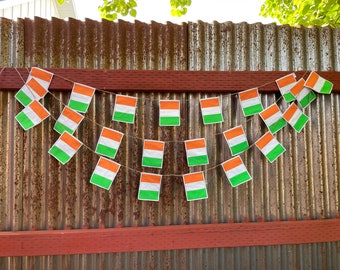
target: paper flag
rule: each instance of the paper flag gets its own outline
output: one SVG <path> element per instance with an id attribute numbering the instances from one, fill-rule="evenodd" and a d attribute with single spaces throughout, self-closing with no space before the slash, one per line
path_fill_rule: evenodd
<path id="1" fill-rule="evenodd" d="M 64 165 L 65 164 L 70 160 L 79 149 L 82 145 L 82 143 L 76 138 L 72 135 L 67 132 L 64 132 L 55 143 L 51 148 L 48 153 L 51 155 Z"/>
<path id="2" fill-rule="evenodd" d="M 84 113 L 86 113 L 89 107 L 89 105 L 95 92 L 95 88 L 90 87 L 82 84 L 76 83 L 74 83 L 69 102 L 68 106 L 72 109 L 79 112 Z"/>
<path id="3" fill-rule="evenodd" d="M 137 99 L 135 97 L 120 95 L 116 95 L 116 97 L 113 115 L 113 120 L 116 121 L 128 123 L 134 123 Z"/>
<path id="4" fill-rule="evenodd" d="M 157 174 L 145 173 L 142 172 L 140 178 L 140 182 L 138 194 L 138 200 L 153 201 L 159 201 L 159 199 L 161 183 L 162 176 Z"/>
<path id="5" fill-rule="evenodd" d="M 209 164 L 207 152 L 205 139 L 203 138 L 199 138 L 201 139 L 187 140 L 185 142 L 185 146 L 187 158 L 188 166 L 204 165 Z"/>
<path id="6" fill-rule="evenodd" d="M 221 164 L 222 167 L 224 171 L 232 186 L 235 187 L 248 181 L 252 179 L 252 178 L 239 155 L 228 160 Z"/>
<path id="7" fill-rule="evenodd" d="M 159 125 L 162 126 L 180 126 L 180 101 L 178 100 L 160 100 L 159 103 Z"/>
<path id="8" fill-rule="evenodd" d="M 68 107 L 64 107 L 64 108 L 56 122 L 54 126 L 54 130 L 61 134 L 65 131 L 66 131 L 71 134 L 73 134 L 78 127 L 81 122 L 84 118 L 85 117 L 81 114 L 73 110 Z"/>
<path id="9" fill-rule="evenodd" d="M 110 158 L 115 158 L 116 155 L 120 145 L 122 139 L 124 135 L 123 133 L 114 130 L 109 128 L 103 127 L 95 150 L 96 153 Z"/>
<path id="10" fill-rule="evenodd" d="M 43 121 L 45 119 L 50 116 L 50 113 L 45 109 L 43 105 L 36 100 L 34 100 L 26 107 L 19 113 L 17 114 L 15 118 L 25 131 L 37 125 Z"/>
<path id="11" fill-rule="evenodd" d="M 273 134 L 277 132 L 286 126 L 286 122 L 284 118 L 282 117 L 282 113 L 276 103 L 275 103 L 270 106 L 260 113 L 260 115 L 263 120 L 271 133 Z"/>
<path id="12" fill-rule="evenodd" d="M 43 70 L 39 68 L 33 67 L 31 70 L 26 82 L 20 90 L 16 93 L 15 97 L 22 105 L 26 106 L 32 102 L 34 100 L 39 100 L 45 96 L 48 91 L 49 86 L 53 76 L 53 73 Z"/>
<path id="13" fill-rule="evenodd" d="M 143 152 L 142 159 L 142 166 L 148 167 L 161 168 L 162 168 L 164 151 L 164 142 L 160 141 L 148 140 L 144 140 Z"/>
<path id="14" fill-rule="evenodd" d="M 187 201 L 192 201 L 197 200 L 204 199 L 208 198 L 207 190 L 204 176 L 203 172 L 197 172 L 195 173 L 191 173 L 183 175 L 183 178 L 185 190 Z"/>
<path id="15" fill-rule="evenodd" d="M 257 88 L 253 88 L 255 89 L 251 89 L 240 92 L 239 95 L 240 102 L 242 109 L 243 113 L 245 117 L 257 114 L 263 110 L 263 108 Z"/>
<path id="16" fill-rule="evenodd" d="M 283 114 L 283 118 L 298 132 L 300 132 L 304 127 L 309 120 L 309 117 L 302 112 L 297 106 L 295 103 L 292 103 Z"/>
<path id="17" fill-rule="evenodd" d="M 305 83 L 305 86 L 312 89 L 317 92 L 321 94 L 330 94 L 332 90 L 333 86 L 333 84 L 329 81 L 318 75 L 316 72 L 312 71 L 309 75 Z"/>
<path id="18" fill-rule="evenodd" d="M 223 122 L 222 109 L 219 98 L 218 97 L 214 97 L 212 98 L 200 99 L 200 105 L 204 124 L 211 124 Z"/>
<path id="19" fill-rule="evenodd" d="M 316 96 L 314 92 L 308 88 L 304 86 L 305 82 L 306 81 L 302 78 L 292 87 L 291 92 L 295 97 L 298 102 L 301 106 L 303 108 L 307 107 L 310 103 L 316 99 Z"/>
<path id="20" fill-rule="evenodd" d="M 256 145 L 271 163 L 275 161 L 279 156 L 285 152 L 285 148 L 280 144 L 274 136 L 274 135 L 269 132 L 266 132 L 260 139 L 255 142 Z"/>
<path id="21" fill-rule="evenodd" d="M 249 147 L 248 141 L 245 133 L 243 129 L 242 125 L 240 125 L 223 132 L 223 134 L 227 142 L 233 156 L 241 153 L 248 149 Z"/>
<path id="22" fill-rule="evenodd" d="M 120 168 L 120 164 L 117 163 L 111 160 L 101 157 L 100 158 L 98 162 L 90 179 L 90 183 L 105 189 L 108 190 L 111 186 Z"/>
<path id="23" fill-rule="evenodd" d="M 294 100 L 295 100 L 295 98 L 290 91 L 293 86 L 295 85 L 296 81 L 296 77 L 295 73 L 291 73 L 275 81 L 283 97 L 286 102 L 290 102 Z"/>

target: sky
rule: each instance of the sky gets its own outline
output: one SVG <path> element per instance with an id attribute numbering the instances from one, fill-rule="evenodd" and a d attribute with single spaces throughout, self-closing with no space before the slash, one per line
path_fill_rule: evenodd
<path id="1" fill-rule="evenodd" d="M 170 0 L 137 0 L 137 17 L 119 17 L 123 20 L 132 22 L 136 20 L 148 23 L 152 21 L 163 23 L 168 22 L 178 23 L 191 21 L 192 22 L 200 20 L 209 23 L 216 21 L 221 23 L 229 21 L 236 23 L 245 22 L 252 23 L 261 22 L 265 24 L 273 22 L 273 20 L 259 16 L 260 8 L 264 0 L 192 0 L 192 3 L 186 15 L 179 18 L 170 16 Z M 84 18 L 88 18 L 101 21 L 97 7 L 102 4 L 103 0 L 74 0 L 76 7 L 76 11 L 79 19 L 84 20 Z"/>

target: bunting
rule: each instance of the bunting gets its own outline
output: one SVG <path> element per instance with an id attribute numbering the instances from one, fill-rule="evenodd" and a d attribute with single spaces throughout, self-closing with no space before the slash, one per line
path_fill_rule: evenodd
<path id="1" fill-rule="evenodd" d="M 26 107 L 19 113 L 15 116 L 15 118 L 22 127 L 24 130 L 28 130 L 33 127 L 37 125 L 50 116 L 50 114 L 44 107 L 41 103 L 36 100 L 34 100 Z"/>
<path id="2" fill-rule="evenodd" d="M 144 140 L 143 153 L 142 162 L 142 166 L 148 167 L 161 168 L 162 168 L 163 163 L 164 147 L 164 142 L 151 140 Z"/>
<path id="3" fill-rule="evenodd" d="M 122 137 L 123 139 L 124 134 L 115 130 L 105 127 L 103 127 L 99 138 L 96 147 L 95 151 L 97 154 L 105 156 L 113 159 L 115 158 L 121 143 Z"/>
<path id="4" fill-rule="evenodd" d="M 305 86 L 305 81 L 302 77 L 300 80 L 298 80 L 296 84 L 291 88 L 291 92 L 295 97 L 298 102 L 301 106 L 303 108 L 307 107 L 308 105 L 316 99 L 316 96 L 314 92 Z"/>
<path id="5" fill-rule="evenodd" d="M 223 122 L 222 109 L 222 107 L 220 103 L 220 99 L 218 97 L 214 97 L 212 98 L 200 99 L 200 105 L 203 118 L 203 122 L 205 125 L 210 124 L 219 123 Z"/>
<path id="6" fill-rule="evenodd" d="M 208 198 L 207 187 L 206 189 L 206 184 L 203 172 L 194 172 L 196 173 L 191 173 L 183 175 L 183 178 L 185 190 L 187 201 L 192 201 L 197 200 L 204 199 Z"/>
<path id="7" fill-rule="evenodd" d="M 235 187 L 248 181 L 252 179 L 252 178 L 249 173 L 240 156 L 236 156 L 222 163 L 221 165 L 226 175 L 229 180 L 232 187 Z"/>
<path id="8" fill-rule="evenodd" d="M 242 108 L 243 113 L 245 117 L 250 116 L 257 114 L 263 110 L 263 108 L 257 87 L 253 89 L 251 89 L 243 91 L 239 93 L 240 104 Z"/>
<path id="9" fill-rule="evenodd" d="M 291 92 L 291 88 L 295 85 L 296 81 L 296 77 L 295 73 L 291 73 L 275 81 L 285 101 L 288 103 L 295 100 L 295 98 L 293 94 Z"/>
<path id="10" fill-rule="evenodd" d="M 295 103 L 292 103 L 283 114 L 284 119 L 298 132 L 300 132 L 304 127 L 309 120 L 309 117 L 302 112 L 297 106 Z"/>
<path id="11" fill-rule="evenodd" d="M 245 133 L 243 129 L 242 125 L 240 125 L 223 132 L 223 134 L 227 142 L 230 149 L 232 156 L 237 155 L 247 150 L 249 147 L 248 141 Z"/>
<path id="12" fill-rule="evenodd" d="M 205 165 L 209 163 L 207 151 L 206 147 L 206 143 L 204 138 L 199 138 L 201 139 L 187 140 L 185 142 L 185 146 L 187 157 L 188 166 L 190 166 Z"/>
<path id="13" fill-rule="evenodd" d="M 320 76 L 314 71 L 312 71 L 309 75 L 305 83 L 305 86 L 312 89 L 317 92 L 321 94 L 330 94 L 332 90 L 333 86 L 333 84 L 329 81 Z"/>
<path id="14" fill-rule="evenodd" d="M 68 107 L 64 107 L 64 108 L 56 122 L 54 126 L 54 130 L 61 134 L 65 131 L 66 131 L 71 134 L 73 134 L 78 127 L 81 122 L 84 118 L 85 117 L 81 114 L 73 110 Z"/>
<path id="15" fill-rule="evenodd" d="M 134 122 L 136 109 L 137 99 L 134 97 L 127 96 L 123 95 L 116 95 L 116 97 L 113 115 L 113 120 L 115 121 L 129 123 L 133 124 Z"/>
<path id="16" fill-rule="evenodd" d="M 120 164 L 117 163 L 111 160 L 107 159 L 103 157 L 100 157 L 90 179 L 90 183 L 97 186 L 107 190 L 110 189 L 111 186 L 120 168 Z"/>
<path id="17" fill-rule="evenodd" d="M 255 144 L 266 157 L 271 163 L 275 161 L 279 156 L 285 152 L 285 148 L 280 144 L 274 136 L 274 135 L 269 132 L 266 132 L 260 139 L 255 142 Z"/>
<path id="18" fill-rule="evenodd" d="M 162 175 L 147 173 L 142 172 L 140 176 L 140 182 L 138 194 L 138 200 L 153 201 L 159 201 Z"/>
<path id="19" fill-rule="evenodd" d="M 162 126 L 180 126 L 180 101 L 178 100 L 160 100 L 159 103 L 159 125 Z"/>
<path id="20" fill-rule="evenodd" d="M 286 126 L 286 122 L 284 118 L 282 117 L 282 113 L 276 103 L 274 103 L 263 111 L 259 113 L 261 114 L 260 115 L 263 120 L 271 133 L 274 134 Z"/>
<path id="21" fill-rule="evenodd" d="M 82 143 L 76 138 L 72 135 L 65 131 L 58 139 L 55 143 L 50 149 L 48 153 L 55 158 L 61 163 L 64 165 L 65 164 L 70 160 L 79 149 L 82 145 Z"/>
<path id="22" fill-rule="evenodd" d="M 89 105 L 92 99 L 96 89 L 82 84 L 76 83 L 74 83 L 69 102 L 68 106 L 72 109 L 79 112 L 84 113 L 86 113 L 89 107 Z"/>

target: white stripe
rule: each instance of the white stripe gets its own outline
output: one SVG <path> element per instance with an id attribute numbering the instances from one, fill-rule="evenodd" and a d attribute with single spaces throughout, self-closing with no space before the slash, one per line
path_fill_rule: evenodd
<path id="1" fill-rule="evenodd" d="M 296 97 L 296 99 L 300 102 L 304 97 L 308 95 L 311 91 L 309 88 L 305 87 L 303 87 L 301 91 L 300 91 Z"/>
<path id="2" fill-rule="evenodd" d="M 319 92 L 323 86 L 326 80 L 323 78 L 321 77 L 320 76 L 313 87 L 313 89 Z"/>
<path id="3" fill-rule="evenodd" d="M 115 104 L 114 111 L 117 112 L 121 112 L 131 114 L 135 114 L 136 107 L 128 106 L 119 104 Z"/>
<path id="4" fill-rule="evenodd" d="M 68 155 L 71 157 L 76 153 L 76 150 L 63 141 L 64 140 L 58 139 L 56 143 L 55 142 L 55 146 L 56 146 L 66 153 Z"/>
<path id="5" fill-rule="evenodd" d="M 228 139 L 227 141 L 230 147 L 237 145 L 243 142 L 247 141 L 246 135 L 245 134 L 241 134 L 241 135 L 235 137 L 231 139 Z"/>
<path id="6" fill-rule="evenodd" d="M 206 190 L 206 186 L 205 181 L 201 181 L 197 182 L 193 182 L 188 184 L 185 184 L 185 188 L 186 192 L 205 188 Z"/>
<path id="7" fill-rule="evenodd" d="M 163 151 L 153 150 L 148 149 L 144 149 L 143 152 L 143 157 L 147 157 L 156 158 L 162 159 L 163 157 Z"/>
<path id="8" fill-rule="evenodd" d="M 26 116 L 35 124 L 33 125 L 36 125 L 43 121 L 42 120 L 31 108 L 31 107 L 27 106 L 29 107 L 24 108 L 23 112 L 27 115 Z"/>
<path id="9" fill-rule="evenodd" d="M 62 114 L 61 114 L 58 119 L 57 122 L 59 122 L 73 130 L 75 130 L 78 126 L 78 124 L 69 118 Z"/>
<path id="10" fill-rule="evenodd" d="M 89 104 L 91 102 L 92 96 L 89 96 L 74 92 L 72 92 L 71 95 L 70 100 L 72 100 L 82 103 Z"/>
<path id="11" fill-rule="evenodd" d="M 299 110 L 296 110 L 289 122 L 290 125 L 294 126 L 301 116 L 302 115 L 302 111 L 298 109 Z"/>
<path id="12" fill-rule="evenodd" d="M 250 107 L 254 105 L 257 105 L 261 103 L 259 97 L 253 97 L 255 98 L 251 98 L 243 101 L 241 99 L 241 106 L 244 108 Z"/>
<path id="13" fill-rule="evenodd" d="M 269 126 L 275 123 L 280 120 L 281 117 L 282 119 L 282 113 L 279 111 L 277 112 L 269 117 L 270 118 L 264 119 L 263 119 L 267 126 Z"/>
<path id="14" fill-rule="evenodd" d="M 267 154 L 271 152 L 279 143 L 274 137 L 270 142 L 261 149 L 262 153 L 266 156 L 267 156 Z"/>
<path id="15" fill-rule="evenodd" d="M 105 178 L 113 181 L 114 177 L 115 179 L 116 173 L 116 172 L 111 171 L 97 165 L 93 173 L 97 174 Z"/>
<path id="16" fill-rule="evenodd" d="M 242 173 L 246 171 L 247 171 L 247 170 L 244 164 L 241 164 L 237 166 L 227 171 L 226 170 L 226 174 L 229 179 Z"/>
<path id="17" fill-rule="evenodd" d="M 35 77 L 34 77 L 37 82 L 42 86 L 43 86 L 44 89 L 48 90 L 50 83 L 50 82 L 42 80 L 42 79 Z"/>
<path id="18" fill-rule="evenodd" d="M 281 93 L 284 94 L 289 93 L 291 88 L 297 83 L 295 82 L 293 83 L 292 83 L 283 87 L 280 88 Z"/>
<path id="19" fill-rule="evenodd" d="M 204 116 L 208 115 L 217 114 L 221 114 L 221 107 L 219 106 L 214 107 L 202 108 L 201 107 L 202 113 Z"/>
<path id="20" fill-rule="evenodd" d="M 139 190 L 144 190 L 153 191 L 160 192 L 160 184 L 147 182 L 140 182 Z"/>
<path id="21" fill-rule="evenodd" d="M 21 91 L 25 93 L 31 100 L 35 100 L 36 99 L 34 94 L 33 96 L 34 91 L 25 84 L 26 85 L 23 85 L 21 89 L 18 91 Z M 39 98 L 40 100 L 40 97 Z"/>
<path id="22" fill-rule="evenodd" d="M 205 147 L 203 148 L 198 148 L 187 150 L 187 157 L 191 157 L 198 156 L 207 155 L 207 151 Z"/>
<path id="23" fill-rule="evenodd" d="M 111 148 L 118 149 L 120 145 L 120 142 L 118 142 L 109 138 L 101 136 L 100 137 L 98 141 L 98 144 L 101 144 L 107 146 Z"/>
<path id="24" fill-rule="evenodd" d="M 176 109 L 172 110 L 160 110 L 160 117 L 179 117 L 180 115 L 180 111 Z"/>

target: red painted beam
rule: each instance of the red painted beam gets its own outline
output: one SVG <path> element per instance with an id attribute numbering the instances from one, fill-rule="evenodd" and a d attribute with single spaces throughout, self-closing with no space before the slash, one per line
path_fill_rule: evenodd
<path id="1" fill-rule="evenodd" d="M 33 256 L 79 254 L 91 254 L 117 252 L 130 252 L 160 250 L 170 250 L 204 248 L 238 247 L 245 246 L 259 246 L 293 244 L 299 244 L 340 241 L 340 218 L 335 219 L 267 222 L 191 225 L 184 225 L 141 227 L 99 229 L 59 230 L 8 232 L 0 232 L 0 256 Z"/>
<path id="2" fill-rule="evenodd" d="M 275 80 L 292 72 L 280 71 L 186 71 L 164 70 L 116 70 L 82 69 L 47 68 L 45 69 L 55 74 L 51 83 L 50 90 L 70 91 L 72 87 L 72 82 L 79 82 L 102 90 L 111 91 L 141 91 L 194 92 L 210 91 L 211 92 L 237 92 L 251 88 L 258 87 L 261 92 L 278 92 Z M 4 69 L 0 67 L 0 90 L 11 90 L 16 91 L 21 87 L 28 76 L 30 69 L 18 68 L 6 68 Z M 340 72 L 331 72 L 318 72 L 320 75 L 329 80 L 334 84 L 334 92 L 340 92 Z M 300 71 L 296 73 L 298 79 L 302 77 L 307 78 L 309 72 Z"/>

